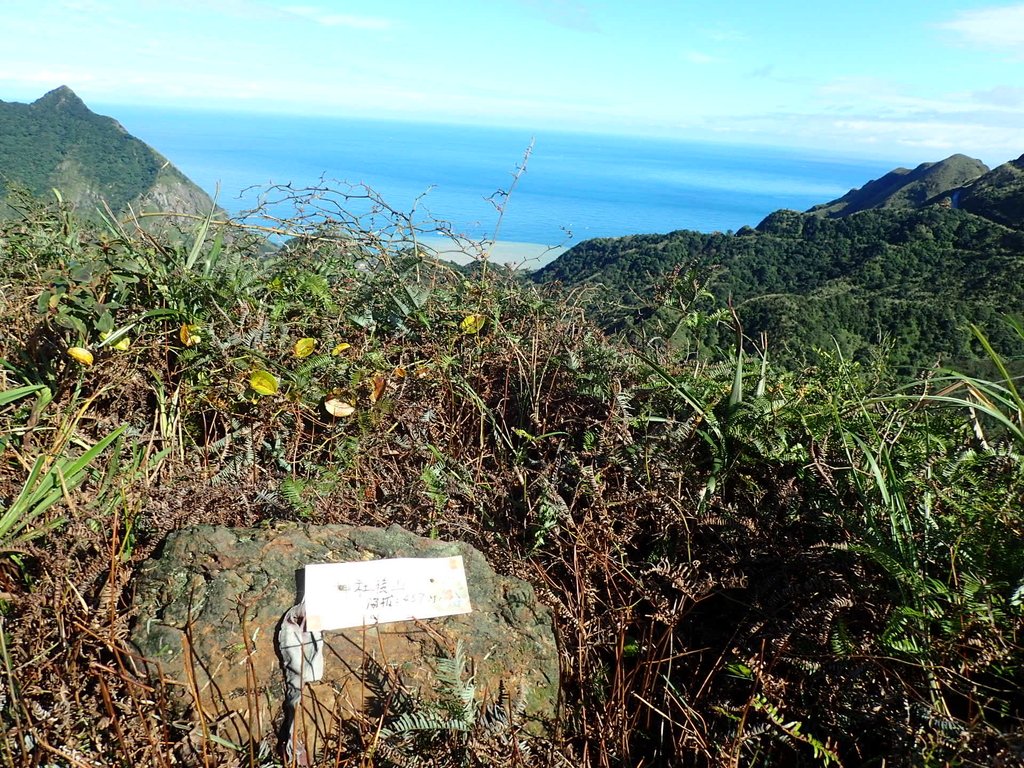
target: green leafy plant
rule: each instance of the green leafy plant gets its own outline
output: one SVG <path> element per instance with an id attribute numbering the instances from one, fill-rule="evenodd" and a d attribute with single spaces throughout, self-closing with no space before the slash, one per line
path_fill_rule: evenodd
<path id="1" fill-rule="evenodd" d="M 33 464 L 22 489 L 18 495 L 0 514 L 0 554 L 15 552 L 23 545 L 47 533 L 64 523 L 63 517 L 37 524 L 37 520 L 44 516 L 52 506 L 86 479 L 90 465 L 107 447 L 122 435 L 126 427 L 119 427 L 76 458 L 63 458 L 52 462 L 45 456 L 38 457 Z"/>

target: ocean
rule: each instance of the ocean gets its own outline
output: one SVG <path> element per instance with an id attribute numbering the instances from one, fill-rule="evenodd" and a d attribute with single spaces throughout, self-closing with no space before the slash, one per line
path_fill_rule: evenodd
<path id="1" fill-rule="evenodd" d="M 771 148 L 636 137 L 500 128 L 271 115 L 251 115 L 113 106 L 98 111 L 115 117 L 128 131 L 157 149 L 201 187 L 217 197 L 219 204 L 234 215 L 253 207 L 258 196 L 254 186 L 289 184 L 296 188 L 320 184 L 322 179 L 369 185 L 396 211 L 414 211 L 417 224 L 434 218 L 450 222 L 455 231 L 473 239 L 494 239 L 499 214 L 490 198 L 510 189 L 516 169 L 532 146 L 525 168 L 507 199 L 496 240 L 563 248 L 585 239 L 678 230 L 727 231 L 755 224 L 780 207 L 801 210 L 837 197 L 891 170 L 892 162 Z"/>

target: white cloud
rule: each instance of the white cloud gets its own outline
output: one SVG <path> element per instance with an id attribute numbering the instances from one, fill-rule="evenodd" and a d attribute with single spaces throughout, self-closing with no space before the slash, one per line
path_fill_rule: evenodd
<path id="1" fill-rule="evenodd" d="M 1001 125 L 1009 118 L 1020 120 L 1024 119 L 1024 88 L 1001 85 L 985 90 L 943 93 L 928 98 L 908 93 L 904 84 L 880 78 L 860 77 L 844 77 L 827 82 L 817 87 L 817 103 L 829 114 L 870 114 L 883 119 L 916 120 L 926 117 L 930 120 L 944 121 L 957 117 L 972 121 L 983 118 L 990 123 Z"/>
<path id="2" fill-rule="evenodd" d="M 715 57 L 709 55 L 698 51 L 686 51 L 683 55 L 686 60 L 693 64 L 704 65 L 713 63 L 716 61 Z"/>
<path id="3" fill-rule="evenodd" d="M 904 164 L 938 160 L 956 151 L 981 158 L 992 166 L 1018 156 L 1021 152 L 1018 123 L 1015 119 L 1000 122 L 981 115 L 976 119 L 966 115 L 947 116 L 923 112 L 905 116 L 892 115 L 886 116 L 863 112 L 832 118 L 819 114 L 782 114 L 758 116 L 736 123 L 749 131 L 773 137 L 786 136 L 793 145 L 889 156 Z"/>
<path id="4" fill-rule="evenodd" d="M 900 99 L 900 89 L 896 82 L 888 79 L 868 76 L 843 76 L 822 83 L 816 90 L 819 99 L 836 104 L 862 104 L 866 101 L 884 103 L 892 103 Z"/>
<path id="5" fill-rule="evenodd" d="M 974 91 L 968 96 L 979 103 L 1002 109 L 1015 110 L 1024 110 L 1024 88 L 1012 86 L 1000 85 L 986 90 Z"/>
<path id="6" fill-rule="evenodd" d="M 703 34 L 716 43 L 725 43 L 744 42 L 749 39 L 747 34 L 734 29 L 722 27 L 703 30 Z"/>
<path id="7" fill-rule="evenodd" d="M 392 20 L 380 17 L 360 16 L 345 14 L 337 14 L 326 12 L 311 6 L 289 6 L 281 9 L 287 13 L 304 18 L 325 26 L 334 27 L 342 27 L 367 31 L 382 31 L 394 27 Z"/>
<path id="8" fill-rule="evenodd" d="M 110 13 L 112 8 L 106 3 L 98 2 L 95 0 L 66 0 L 60 4 L 62 6 L 60 10 L 64 12 L 76 12 L 92 14 Z"/>
<path id="9" fill-rule="evenodd" d="M 520 4 L 543 17 L 547 21 L 554 25 L 582 32 L 597 32 L 599 28 L 588 6 L 579 0 L 518 0 Z"/>
<path id="10" fill-rule="evenodd" d="M 1024 46 L 1024 4 L 1018 4 L 961 11 L 954 19 L 939 25 L 939 27 L 957 33 L 964 42 L 986 47 L 1013 48 L 1017 54 Z"/>

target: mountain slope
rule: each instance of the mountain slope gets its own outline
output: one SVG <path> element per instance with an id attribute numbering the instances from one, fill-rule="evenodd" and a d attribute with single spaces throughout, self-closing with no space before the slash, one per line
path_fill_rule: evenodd
<path id="1" fill-rule="evenodd" d="M 105 202 L 114 212 L 161 208 L 183 213 L 206 213 L 214 206 L 210 197 L 153 149 L 130 134 L 114 119 L 94 114 L 67 86 L 60 86 L 31 104 L 0 102 L 0 196 L 5 196 L 15 187 L 21 186 L 37 196 L 47 196 L 52 188 L 58 189 L 66 200 L 78 208 L 82 215 L 89 216 Z"/>
<path id="2" fill-rule="evenodd" d="M 706 285 L 720 304 L 730 300 L 751 339 L 765 332 L 776 355 L 799 363 L 814 348 L 832 349 L 837 342 L 845 355 L 868 355 L 882 341 L 893 347 L 892 360 L 912 368 L 935 364 L 972 365 L 986 356 L 974 339 L 968 323 L 982 324 L 1007 351 L 1022 352 L 1020 340 L 1000 322 L 1003 314 L 1024 307 L 1024 232 L 1019 227 L 1024 209 L 1024 161 L 1014 161 L 981 176 L 966 186 L 942 191 L 934 204 L 911 203 L 973 165 L 961 161 L 928 173 L 941 164 L 925 167 L 914 177 L 918 192 L 896 197 L 898 185 L 888 184 L 889 197 L 876 195 L 877 207 L 862 208 L 852 215 L 777 210 L 754 228 L 744 227 L 734 235 L 686 231 L 580 242 L 534 275 L 539 282 L 560 282 L 569 287 L 589 285 L 587 310 L 606 328 L 645 338 L 692 341 L 693 285 Z M 706 330 L 699 343 L 729 343 L 728 338 Z M 855 208 L 869 199 L 851 194 L 846 202 Z"/>
<path id="3" fill-rule="evenodd" d="M 965 187 L 953 193 L 956 206 L 1004 225 L 1018 229 L 1024 229 L 1024 154 L 1019 158 L 1001 165 Z"/>
<path id="4" fill-rule="evenodd" d="M 832 217 L 844 216 L 864 210 L 876 208 L 913 208 L 918 207 L 943 194 L 966 185 L 987 173 L 989 169 L 980 161 L 961 154 L 957 154 L 936 163 L 923 163 L 913 170 L 902 168 L 895 169 L 879 179 L 870 181 L 861 188 L 852 190 L 842 197 L 810 209 L 810 213 Z"/>

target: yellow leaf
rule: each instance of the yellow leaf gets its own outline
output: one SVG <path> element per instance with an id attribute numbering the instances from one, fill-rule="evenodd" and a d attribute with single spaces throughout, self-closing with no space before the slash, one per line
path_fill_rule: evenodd
<path id="1" fill-rule="evenodd" d="M 348 417 L 355 412 L 355 407 L 349 403 L 335 398 L 329 398 L 324 403 L 324 409 L 331 415 L 338 418 Z"/>
<path id="2" fill-rule="evenodd" d="M 258 394 L 266 396 L 276 394 L 280 385 L 277 378 L 267 371 L 263 370 L 258 370 L 253 373 L 250 378 L 250 387 Z"/>
<path id="3" fill-rule="evenodd" d="M 406 377 L 407 373 L 405 366 L 397 366 L 393 371 L 392 375 L 396 378 L 400 379 Z"/>
<path id="4" fill-rule="evenodd" d="M 315 339 L 306 337 L 298 340 L 295 344 L 293 349 L 295 357 L 302 358 L 308 357 L 313 351 L 317 343 Z"/>
<path id="5" fill-rule="evenodd" d="M 94 361 L 94 357 L 90 351 L 81 347 L 71 347 L 67 349 L 67 354 L 76 361 L 85 366 L 91 366 Z"/>
<path id="6" fill-rule="evenodd" d="M 182 324 L 179 331 L 179 338 L 182 344 L 187 347 L 192 347 L 198 345 L 201 341 L 201 337 L 198 333 L 200 326 L 196 324 Z"/>
<path id="7" fill-rule="evenodd" d="M 343 352 L 351 347 L 351 344 L 342 342 L 336 345 L 332 350 L 331 354 L 335 356 L 339 355 Z"/>
<path id="8" fill-rule="evenodd" d="M 472 314 L 465 317 L 465 319 L 461 322 L 460 327 L 462 333 L 468 335 L 476 334 L 480 332 L 484 326 L 487 320 L 486 316 L 478 314 Z"/>

